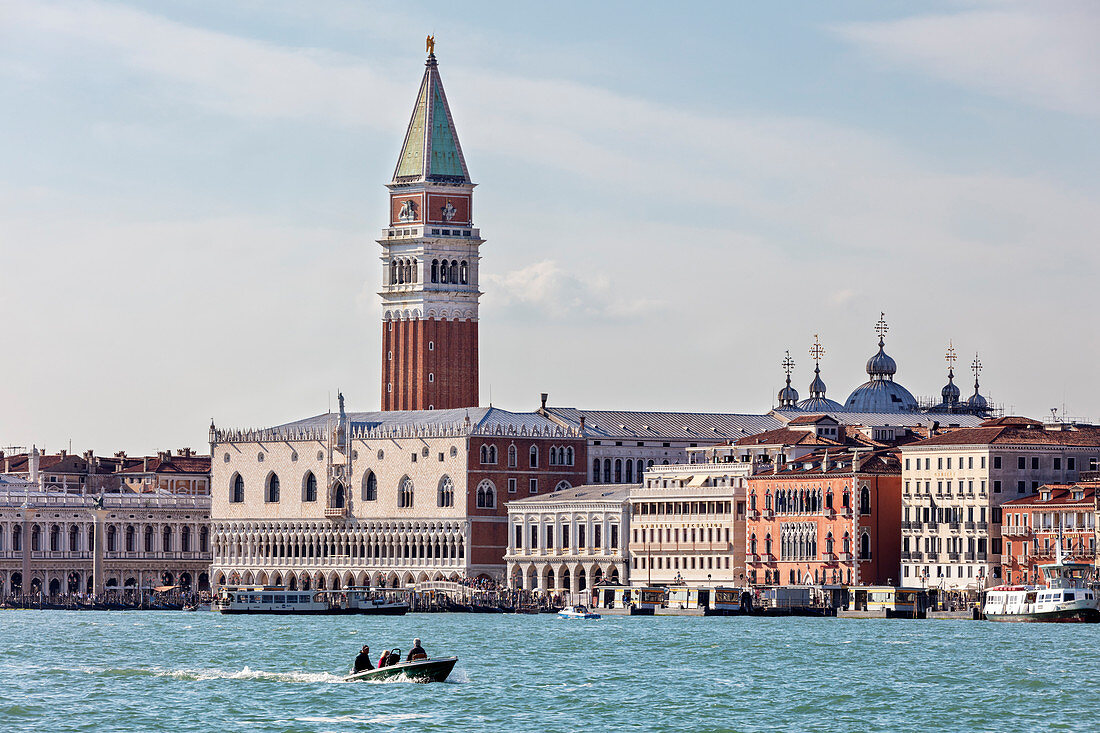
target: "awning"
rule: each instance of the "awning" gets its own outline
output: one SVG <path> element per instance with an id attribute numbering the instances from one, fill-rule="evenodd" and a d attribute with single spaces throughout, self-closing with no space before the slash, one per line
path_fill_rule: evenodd
<path id="1" fill-rule="evenodd" d="M 173 585 L 167 586 L 159 586 L 152 588 L 156 592 L 166 592 L 177 588 L 179 586 Z"/>
<path id="2" fill-rule="evenodd" d="M 685 485 L 692 487 L 700 487 L 705 485 L 708 476 L 702 475 L 696 475 L 691 477 L 691 480 Z"/>

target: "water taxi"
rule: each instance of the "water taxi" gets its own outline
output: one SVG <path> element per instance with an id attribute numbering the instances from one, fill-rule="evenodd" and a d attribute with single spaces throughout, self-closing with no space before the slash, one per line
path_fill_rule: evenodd
<path id="1" fill-rule="evenodd" d="M 1046 581 L 1046 586 L 1001 586 L 989 589 L 986 594 L 983 610 L 986 619 L 993 621 L 1041 622 L 1100 622 L 1100 600 L 1096 589 L 1085 582 L 1093 568 L 1090 564 L 1063 562 L 1061 547 L 1059 541 L 1056 562 L 1039 566 Z"/>
<path id="2" fill-rule="evenodd" d="M 370 615 L 403 615 L 409 611 L 409 604 L 389 602 L 372 594 L 369 589 L 351 588 L 339 591 L 315 591 L 289 590 L 284 587 L 261 586 L 251 587 L 222 586 L 212 604 L 211 609 L 224 614 L 294 614 L 317 615 L 361 614 Z"/>
<path id="3" fill-rule="evenodd" d="M 602 615 L 588 610 L 587 606 L 579 605 L 573 605 L 565 608 L 558 612 L 559 617 L 567 619 L 600 619 Z"/>
<path id="4" fill-rule="evenodd" d="M 437 659 L 425 659 L 409 662 L 402 662 L 392 665 L 351 674 L 343 679 L 347 682 L 363 681 L 376 682 L 400 678 L 413 682 L 444 682 L 459 659 L 455 657 Z M 399 655 L 400 650 L 394 650 Z"/>

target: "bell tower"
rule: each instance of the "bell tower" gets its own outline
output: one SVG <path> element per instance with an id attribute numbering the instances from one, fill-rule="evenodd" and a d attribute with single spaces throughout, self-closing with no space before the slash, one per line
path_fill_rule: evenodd
<path id="1" fill-rule="evenodd" d="M 389 189 L 389 223 L 378 242 L 382 248 L 382 381 L 381 400 L 382 410 L 415 410 L 472 407 L 478 406 L 478 283 L 480 234 L 472 219 L 472 196 L 475 185 L 470 179 L 439 73 L 432 40 L 429 36 L 427 64 L 401 152 Z"/>

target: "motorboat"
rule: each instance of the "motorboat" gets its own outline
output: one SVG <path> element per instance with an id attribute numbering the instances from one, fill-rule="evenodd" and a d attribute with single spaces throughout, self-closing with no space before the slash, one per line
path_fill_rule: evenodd
<path id="1" fill-rule="evenodd" d="M 1059 537 L 1056 562 L 1039 566 L 1046 581 L 1046 586 L 1034 585 L 1000 586 L 989 589 L 986 593 L 983 611 L 986 619 L 993 621 L 1039 622 L 1100 622 L 1100 593 L 1086 582 L 1094 567 L 1089 564 L 1064 562 Z"/>
<path id="2" fill-rule="evenodd" d="M 355 673 L 345 677 L 345 682 L 377 682 L 404 678 L 404 681 L 417 682 L 445 682 L 458 660 L 457 656 L 438 659 L 425 659 L 409 662 L 400 662 L 396 664 Z"/>
<path id="3" fill-rule="evenodd" d="M 569 619 L 601 619 L 601 614 L 590 611 L 586 606 L 580 605 L 574 605 L 562 609 L 558 613 L 559 617 Z"/>

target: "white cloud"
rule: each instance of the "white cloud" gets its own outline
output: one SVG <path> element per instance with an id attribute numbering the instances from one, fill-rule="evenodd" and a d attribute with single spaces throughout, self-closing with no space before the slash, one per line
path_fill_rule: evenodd
<path id="1" fill-rule="evenodd" d="M 483 276 L 486 286 L 485 304 L 488 309 L 513 310 L 512 317 L 529 317 L 532 310 L 554 319 L 581 318 L 587 321 L 629 319 L 640 317 L 651 312 L 663 304 L 659 299 L 641 296 L 631 288 L 613 288 L 611 280 L 605 276 L 587 278 L 578 276 L 561 268 L 556 261 L 544 260 L 500 275 L 491 273 Z"/>
<path id="2" fill-rule="evenodd" d="M 1007 3 L 996 7 L 945 14 L 915 16 L 898 20 L 848 23 L 834 27 L 841 36 L 879 58 L 929 74 L 969 88 L 1035 106 L 1092 117 L 1100 117 L 1100 44 L 1096 40 L 1100 23 L 1100 5 L 1094 2 L 1054 0 L 1041 3 Z"/>

